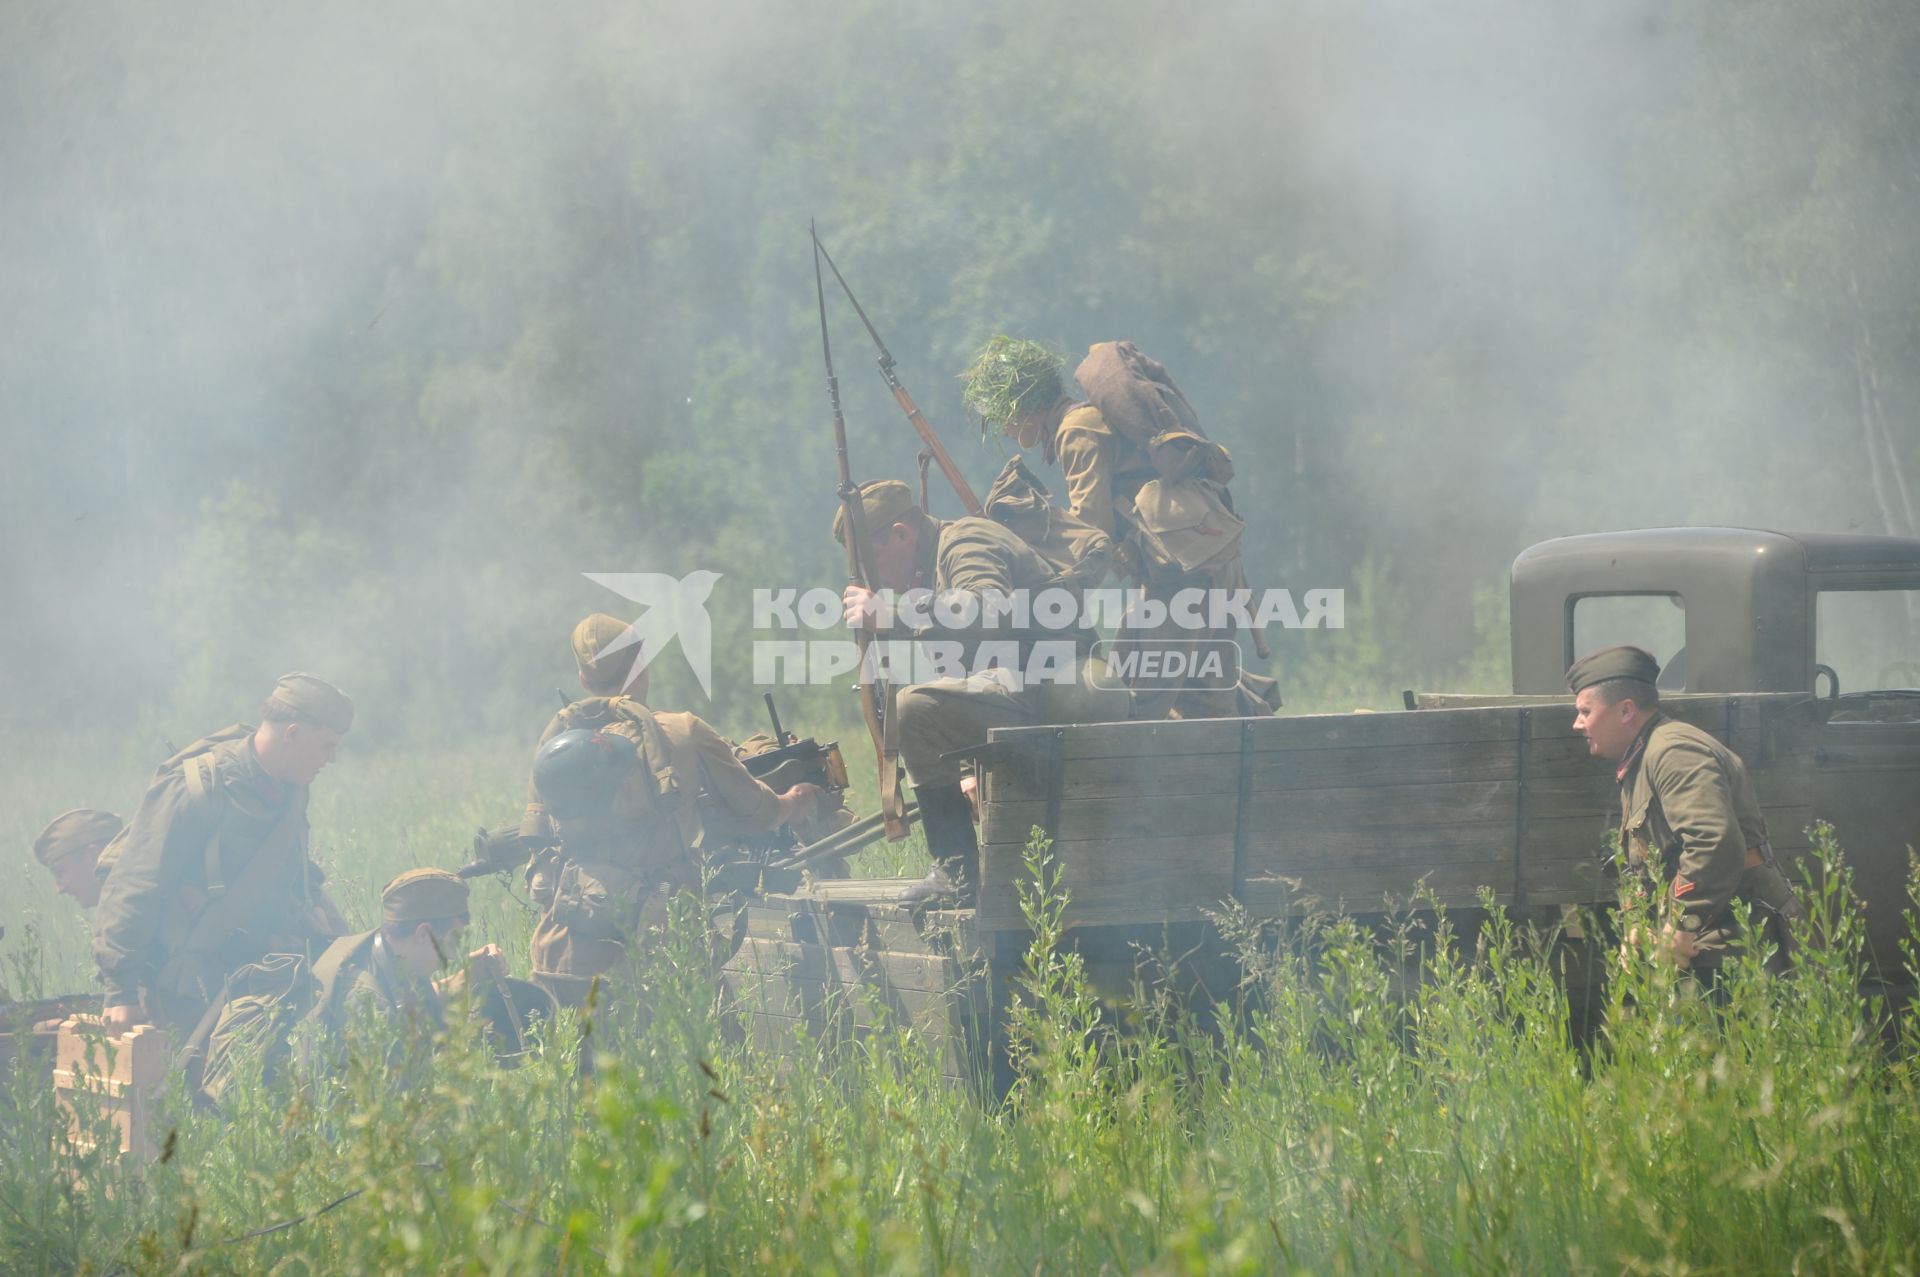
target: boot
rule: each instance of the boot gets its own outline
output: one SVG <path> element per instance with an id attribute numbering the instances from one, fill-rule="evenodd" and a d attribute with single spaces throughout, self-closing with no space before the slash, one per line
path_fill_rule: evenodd
<path id="1" fill-rule="evenodd" d="M 960 907 L 969 907 L 977 900 L 980 871 L 980 857 L 974 830 L 971 805 L 958 783 L 948 785 L 916 787 L 915 795 L 934 868 L 924 880 L 905 889 L 899 902 L 914 904 L 943 900 Z"/>

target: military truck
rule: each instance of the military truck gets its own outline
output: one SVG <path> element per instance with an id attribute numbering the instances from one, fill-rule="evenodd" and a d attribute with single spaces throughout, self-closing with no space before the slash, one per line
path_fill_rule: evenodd
<path id="1" fill-rule="evenodd" d="M 1497 696 L 1406 693 L 1403 711 L 999 729 L 978 753 L 983 878 L 976 908 L 923 912 L 889 903 L 900 882 L 849 880 L 756 899 L 728 975 L 755 1034 L 770 1042 L 862 1029 L 879 1016 L 907 1021 L 941 1042 L 954 1076 L 977 1075 L 1005 977 L 1029 942 L 1018 894 L 1030 831 L 1045 831 L 1069 896 L 1064 922 L 1093 972 L 1121 985 L 1141 944 L 1205 951 L 1210 919 L 1229 906 L 1260 919 L 1334 905 L 1363 914 L 1415 896 L 1470 909 L 1489 891 L 1496 906 L 1557 916 L 1563 904 L 1605 906 L 1615 898 L 1607 841 L 1617 812 L 1611 773 L 1573 732 L 1564 671 L 1579 656 L 1612 643 L 1635 642 L 1662 658 L 1663 707 L 1723 739 L 1749 763 L 1778 852 L 1790 863 L 1807 850 L 1809 825 L 1832 822 L 1866 906 L 1872 979 L 1910 987 L 1900 960 L 1908 847 L 1920 841 L 1920 539 L 1677 527 L 1579 536 L 1540 543 L 1520 554 L 1511 571 L 1512 692 Z"/>

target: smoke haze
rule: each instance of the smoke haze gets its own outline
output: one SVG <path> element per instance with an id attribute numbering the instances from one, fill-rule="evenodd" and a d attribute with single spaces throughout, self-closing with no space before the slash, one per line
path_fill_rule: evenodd
<path id="1" fill-rule="evenodd" d="M 193 734 L 247 712 L 277 673 L 312 667 L 358 692 L 375 738 L 422 728 L 514 730 L 524 736 L 572 675 L 565 631 L 582 611 L 618 605 L 584 571 L 724 572 L 715 691 L 743 680 L 749 586 L 833 584 L 839 579 L 824 527 L 834 501 L 805 224 L 811 215 L 898 358 L 903 377 L 983 490 L 1003 451 L 963 423 L 954 375 L 988 334 L 1005 329 L 1056 345 L 1129 337 L 1166 364 L 1235 457 L 1251 564 L 1265 585 L 1374 586 L 1376 605 L 1289 657 L 1329 660 L 1371 642 L 1402 685 L 1454 675 L 1484 645 L 1486 586 L 1531 541 L 1548 535 L 1685 522 L 1919 533 L 1904 484 L 1920 467 L 1915 428 L 1920 14 L 1896 2 L 579 5 L 16 4 L 0 8 L 0 682 L 12 722 L 109 717 Z M 858 475 L 910 474 L 915 442 L 868 364 L 872 349 L 845 305 L 829 298 Z M 683 672 L 664 674 L 663 699 L 745 725 L 750 691 L 708 707 Z"/>

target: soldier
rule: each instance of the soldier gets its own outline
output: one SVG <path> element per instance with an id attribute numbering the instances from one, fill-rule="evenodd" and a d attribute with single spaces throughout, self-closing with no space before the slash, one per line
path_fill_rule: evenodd
<path id="1" fill-rule="evenodd" d="M 1593 755 L 1615 762 L 1621 807 L 1620 841 L 1632 866 L 1670 885 L 1673 916 L 1658 937 L 1629 935 L 1629 944 L 1645 945 L 1710 984 L 1740 938 L 1732 907 L 1735 899 L 1750 901 L 1766 919 L 1766 938 L 1773 948 L 1768 969 L 1779 971 L 1788 965 L 1791 939 L 1787 924 L 1803 912 L 1775 864 L 1757 797 L 1742 760 L 1707 732 L 1667 717 L 1659 707 L 1658 664 L 1651 654 L 1637 647 L 1617 646 L 1595 652 L 1570 667 L 1567 684 L 1575 696 L 1574 730 L 1584 736 Z"/>
<path id="2" fill-rule="evenodd" d="M 336 939 L 310 967 L 299 955 L 271 955 L 232 974 L 216 1018 L 211 1011 L 185 1053 L 190 1058 L 201 1053 L 199 1034 L 206 1042 L 198 1090 L 217 1103 L 232 1083 L 239 1058 L 252 1051 L 261 1054 L 263 1075 L 271 1079 L 285 1062 L 295 1023 L 306 1020 L 322 1038 L 337 1042 L 358 1019 L 370 1016 L 395 1030 L 445 1027 L 445 998 L 473 971 L 500 978 L 502 955 L 495 944 L 469 952 L 464 971 L 436 979 L 459 956 L 458 941 L 469 920 L 467 883 L 447 871 L 420 867 L 398 875 L 382 890 L 380 924 L 373 929 Z"/>
<path id="3" fill-rule="evenodd" d="M 1048 462 L 1059 461 L 1065 479 L 1068 514 L 1111 538 L 1113 563 L 1163 606 L 1184 590 L 1240 591 L 1248 588 L 1238 544 L 1244 527 L 1227 492 L 1233 466 L 1225 449 L 1207 439 L 1190 404 L 1162 366 L 1125 341 L 1096 343 L 1074 373 L 1088 397 L 1081 401 L 1067 392 L 1060 358 L 1040 343 L 999 336 L 991 340 L 966 373 L 965 402 L 985 426 L 998 428 L 1023 448 L 1039 447 Z M 1275 712 L 1281 703 L 1273 679 L 1240 671 L 1239 686 L 1224 668 L 1188 686 L 1162 687 L 1147 683 L 1135 688 L 1133 718 L 1208 717 Z M 1121 636 L 1158 648 L 1200 651 L 1232 640 L 1232 627 L 1193 628 L 1170 616 L 1160 625 Z"/>
<path id="4" fill-rule="evenodd" d="M 1065 476 L 1068 510 L 1072 515 L 1106 534 L 1115 545 L 1128 545 L 1132 531 L 1133 499 L 1142 485 L 1156 475 L 1147 453 L 1127 435 L 1115 431 L 1093 402 L 1077 399 L 1066 391 L 1061 357 L 1040 343 L 999 336 L 992 339 L 963 376 L 967 383 L 964 402 L 986 427 L 999 429 L 1024 449 L 1040 448 L 1047 463 L 1059 463 Z"/>
<path id="5" fill-rule="evenodd" d="M 425 867 L 408 870 L 394 878 L 381 892 L 381 925 L 369 931 L 336 939 L 313 965 L 317 989 L 310 1017 L 336 1035 L 365 1007 L 398 1021 L 427 1021 L 436 1026 L 444 1025 L 443 995 L 455 988 L 455 978 L 436 983 L 435 978 L 461 955 L 457 944 L 469 922 L 469 884 L 446 870 Z M 471 964 L 494 964 L 495 971 L 504 958 L 498 946 L 489 944 L 464 955 Z"/>
<path id="6" fill-rule="evenodd" d="M 106 990 L 106 1019 L 116 1029 L 144 1020 L 183 1033 L 197 1023 L 230 973 L 269 954 L 307 951 L 345 929 L 338 911 L 324 893 L 322 873 L 308 856 L 307 787 L 330 761 L 352 723 L 353 704 L 345 694 L 311 674 L 293 673 L 282 678 L 262 705 L 259 726 L 235 725 L 195 743 L 161 764 L 133 820 L 102 891 L 95 929 L 95 956 Z"/>
<path id="7" fill-rule="evenodd" d="M 778 794 L 747 772 L 724 737 L 690 712 L 655 712 L 644 703 L 648 683 L 638 650 L 625 648 L 602 655 L 630 627 L 608 614 L 593 614 L 579 623 L 571 637 L 582 687 L 590 694 L 556 713 L 536 750 L 529 803 L 521 827 L 523 845 L 537 850 L 529 878 L 543 912 L 532 941 L 533 976 L 564 1005 L 580 1005 L 595 979 L 617 964 L 636 937 L 641 904 L 656 897 L 664 917 L 664 899 L 677 889 L 698 886 L 696 854 L 708 850 L 702 812 L 733 833 L 757 834 L 813 819 L 824 792 L 812 784 L 797 784 Z M 630 747 L 625 757 L 597 760 L 619 776 L 610 783 L 578 741 L 605 735 L 621 739 Z M 552 808 L 554 785 L 572 794 L 579 768 L 590 796 L 568 798 L 574 809 L 565 819 Z M 595 784 L 624 785 L 618 799 L 604 809 Z"/>
<path id="8" fill-rule="evenodd" d="M 75 809 L 56 817 L 35 839 L 32 850 L 36 858 L 53 875 L 58 893 L 71 897 L 84 909 L 91 909 L 99 903 L 105 870 L 100 864 L 102 851 L 124 829 L 124 820 L 114 812 L 91 809 Z"/>
<path id="9" fill-rule="evenodd" d="M 934 871 L 906 895 L 907 902 L 978 891 L 979 856 L 970 803 L 961 788 L 962 764 L 951 753 L 984 743 L 991 728 L 1051 722 L 1104 721 L 1126 718 L 1126 693 L 1094 687 L 1085 657 L 1093 633 L 1081 626 L 1050 636 L 1076 650 L 1077 662 L 1063 682 L 1030 684 L 1020 677 L 1032 652 L 1031 633 L 1019 647 L 1020 667 L 972 672 L 979 642 L 1008 637 L 980 620 L 970 630 L 947 632 L 961 641 L 960 661 L 970 673 L 901 688 L 893 711 L 897 742 L 918 802 Z M 986 517 L 968 517 L 946 523 L 927 516 L 914 502 L 907 484 L 894 479 L 863 484 L 859 496 L 868 545 L 862 551 L 880 589 L 900 592 L 923 587 L 961 607 L 950 614 L 985 616 L 984 600 L 989 594 L 1037 596 L 1060 581 L 1056 569 L 1009 529 Z M 871 591 L 849 584 L 842 597 L 849 625 L 875 625 L 881 638 L 914 636 L 893 628 Z M 834 515 L 835 540 L 845 540 L 844 507 Z"/>

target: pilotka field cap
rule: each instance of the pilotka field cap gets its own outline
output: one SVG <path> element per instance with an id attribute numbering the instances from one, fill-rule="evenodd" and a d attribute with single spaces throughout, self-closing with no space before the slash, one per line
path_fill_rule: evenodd
<path id="1" fill-rule="evenodd" d="M 1631 679 L 1655 684 L 1659 673 L 1659 664 L 1651 654 L 1637 647 L 1622 645 L 1596 651 L 1571 666 L 1568 672 L 1568 687 L 1575 695 L 1589 686 L 1616 679 Z"/>

